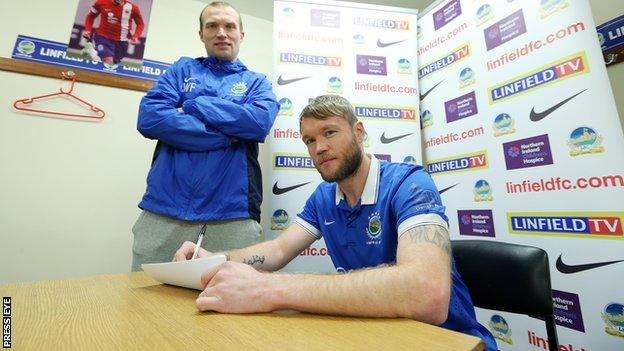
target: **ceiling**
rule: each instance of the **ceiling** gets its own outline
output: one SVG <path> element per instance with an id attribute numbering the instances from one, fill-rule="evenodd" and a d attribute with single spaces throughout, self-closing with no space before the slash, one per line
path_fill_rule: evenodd
<path id="1" fill-rule="evenodd" d="M 249 15 L 271 21 L 273 20 L 273 0 L 226 0 L 240 12 Z M 397 7 L 412 8 L 423 10 L 436 0 L 353 0 L 349 2 L 374 4 Z M 206 3 L 210 3 L 213 0 L 199 0 Z"/>

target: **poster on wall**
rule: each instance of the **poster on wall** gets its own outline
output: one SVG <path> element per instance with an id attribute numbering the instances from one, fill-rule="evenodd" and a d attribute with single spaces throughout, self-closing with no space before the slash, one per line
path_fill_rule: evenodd
<path id="1" fill-rule="evenodd" d="M 596 28 L 598 35 L 600 45 L 604 56 L 605 62 L 607 66 L 624 61 L 624 14 L 614 19 L 598 26 Z"/>
<path id="2" fill-rule="evenodd" d="M 104 70 L 115 71 L 120 65 L 140 69 L 143 64 L 143 57 L 146 41 L 147 31 L 151 8 L 153 0 L 80 0 L 78 4 L 76 14 L 67 49 L 67 55 L 74 58 L 90 60 L 96 62 L 102 62 Z"/>

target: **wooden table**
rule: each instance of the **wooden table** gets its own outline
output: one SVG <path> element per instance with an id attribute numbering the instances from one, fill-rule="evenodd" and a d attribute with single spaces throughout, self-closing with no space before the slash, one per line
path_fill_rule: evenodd
<path id="1" fill-rule="evenodd" d="M 235 315 L 198 312 L 194 303 L 199 291 L 160 284 L 141 272 L 7 285 L 0 285 L 0 297 L 10 296 L 12 300 L 12 348 L 18 350 L 237 350 L 428 350 L 442 351 L 483 350 L 484 344 L 477 338 L 407 319 L 374 319 L 325 316 L 300 313 Z"/>

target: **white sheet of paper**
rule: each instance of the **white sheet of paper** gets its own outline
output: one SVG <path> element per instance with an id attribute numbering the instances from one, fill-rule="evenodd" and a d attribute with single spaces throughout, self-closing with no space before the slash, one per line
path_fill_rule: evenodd
<path id="1" fill-rule="evenodd" d="M 147 264 L 142 264 L 142 269 L 152 278 L 162 283 L 184 287 L 199 290 L 203 290 L 201 283 L 201 276 L 205 271 L 226 261 L 225 255 L 216 255 L 208 257 L 200 258 L 185 261 Z"/>

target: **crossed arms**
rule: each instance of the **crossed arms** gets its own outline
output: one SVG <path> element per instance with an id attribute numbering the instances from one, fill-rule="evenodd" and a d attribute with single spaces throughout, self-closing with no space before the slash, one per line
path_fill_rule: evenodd
<path id="1" fill-rule="evenodd" d="M 446 321 L 451 291 L 450 241 L 446 228 L 431 224 L 416 226 L 405 231 L 398 240 L 396 264 L 375 267 L 343 274 L 326 275 L 312 274 L 271 274 L 262 271 L 274 271 L 280 269 L 316 240 L 299 225 L 293 224 L 278 238 L 246 248 L 229 252 L 229 261 L 203 274 L 202 281 L 205 288 L 196 301 L 197 307 L 203 311 L 211 310 L 228 313 L 243 313 L 266 312 L 283 309 L 288 309 L 314 313 L 374 317 L 405 317 L 433 324 L 441 324 Z M 174 260 L 185 260 L 192 255 L 195 245 L 187 241 L 175 254 Z M 200 256 L 211 255 L 208 251 L 202 250 Z"/>

